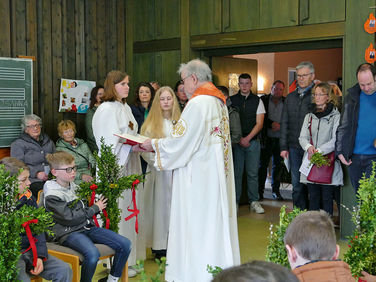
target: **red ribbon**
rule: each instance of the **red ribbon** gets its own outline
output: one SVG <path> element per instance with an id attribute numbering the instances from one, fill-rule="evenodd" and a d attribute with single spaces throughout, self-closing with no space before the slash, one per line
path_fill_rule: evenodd
<path id="1" fill-rule="evenodd" d="M 21 253 L 24 253 L 30 250 L 31 248 L 33 255 L 33 266 L 35 267 L 37 264 L 37 259 L 38 259 L 36 246 L 35 243 L 37 240 L 32 235 L 29 224 L 35 223 L 34 224 L 38 223 L 38 219 L 33 219 L 23 223 L 22 226 L 25 229 L 27 237 L 30 243 L 30 245 L 28 249 Z"/>
<path id="2" fill-rule="evenodd" d="M 90 187 L 90 188 L 92 191 L 90 203 L 89 207 L 90 205 L 91 207 L 94 203 L 95 199 L 95 190 L 99 187 L 95 184 L 92 184 Z M 109 229 L 110 224 L 110 220 L 107 213 L 106 209 L 103 209 L 102 211 L 106 219 L 106 223 L 105 228 L 108 229 Z M 93 219 L 94 221 L 96 226 L 99 227 L 99 222 L 98 224 L 97 216 L 95 215 L 93 215 Z"/>
<path id="3" fill-rule="evenodd" d="M 127 209 L 130 212 L 132 212 L 132 214 L 125 218 L 125 221 L 127 221 L 131 219 L 131 218 L 135 216 L 136 217 L 135 226 L 135 230 L 138 235 L 138 219 L 139 209 L 137 209 L 136 199 L 136 195 L 135 186 L 141 182 L 137 179 L 132 183 L 132 201 L 131 206 L 133 202 L 133 204 L 134 208 L 132 210 L 129 205 Z"/>
<path id="4" fill-rule="evenodd" d="M 91 206 L 94 204 L 95 198 L 95 194 L 96 196 L 95 190 L 99 187 L 95 184 L 92 184 L 90 187 L 90 188 L 92 191 L 91 198 L 89 206 Z M 93 217 L 92 217 L 96 226 L 99 227 L 99 225 L 96 214 L 94 214 Z"/>

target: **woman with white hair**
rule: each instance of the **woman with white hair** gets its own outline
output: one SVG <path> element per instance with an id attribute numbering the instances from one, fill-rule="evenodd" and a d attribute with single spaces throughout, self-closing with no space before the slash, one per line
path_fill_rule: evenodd
<path id="1" fill-rule="evenodd" d="M 46 134 L 42 133 L 42 121 L 39 116 L 32 114 L 24 116 L 21 120 L 21 128 L 23 132 L 21 134 L 11 145 L 11 156 L 24 162 L 30 168 L 30 176 L 29 178 L 31 183 L 30 188 L 34 196 L 37 196 L 39 190 L 43 189 L 44 182 L 48 179 L 49 167 L 46 157 L 47 154 L 56 152 L 54 143 Z"/>

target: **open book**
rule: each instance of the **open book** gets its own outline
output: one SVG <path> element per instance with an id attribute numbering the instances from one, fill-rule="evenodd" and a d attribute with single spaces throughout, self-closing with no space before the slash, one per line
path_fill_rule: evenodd
<path id="1" fill-rule="evenodd" d="M 126 144 L 132 145 L 132 146 L 137 144 L 141 144 L 148 139 L 149 139 L 148 137 L 137 134 L 138 135 L 133 135 L 125 133 L 121 134 L 114 134 L 114 135 L 124 139 L 126 139 L 125 145 Z"/>

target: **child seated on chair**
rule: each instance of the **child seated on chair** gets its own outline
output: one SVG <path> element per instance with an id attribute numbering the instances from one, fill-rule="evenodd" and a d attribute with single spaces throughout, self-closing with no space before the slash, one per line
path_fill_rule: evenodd
<path id="1" fill-rule="evenodd" d="M 32 264 L 33 258 L 32 250 L 31 249 L 22 255 L 18 262 L 17 267 L 19 269 L 19 273 L 17 279 L 21 281 L 30 281 L 30 275 L 37 275 L 47 280 L 66 282 L 72 281 L 72 271 L 68 264 L 48 254 L 47 250 L 45 234 L 44 233 L 37 235 L 33 234 L 33 238 L 37 239 L 35 243 L 37 250 L 38 259 L 35 268 Z M 4 165 L 5 169 L 9 172 L 10 176 L 18 175 L 19 187 L 18 186 L 19 193 L 17 207 L 15 208 L 19 209 L 24 205 L 28 205 L 37 208 L 38 206 L 36 201 L 31 192 L 28 188 L 30 184 L 29 177 L 30 173 L 27 165 L 18 159 L 11 157 L 7 157 L 0 160 L 0 164 Z M 21 250 L 22 252 L 28 249 L 30 245 L 30 243 L 26 235 L 22 235 L 21 244 Z M 22 169 L 21 173 L 18 172 Z"/>
<path id="2" fill-rule="evenodd" d="M 338 259 L 339 255 L 339 247 L 336 243 L 336 239 L 333 222 L 325 211 L 310 211 L 300 214 L 291 222 L 286 231 L 284 238 L 284 242 L 287 250 L 288 258 L 291 268 L 300 281 L 308 282 L 313 281 L 338 281 L 342 282 L 355 281 L 351 274 L 350 269 L 348 264 Z"/>
<path id="3" fill-rule="evenodd" d="M 56 178 L 45 183 L 44 188 L 44 203 L 46 210 L 52 212 L 55 224 L 53 230 L 59 243 L 65 246 L 75 250 L 84 256 L 81 272 L 81 281 L 92 281 L 100 255 L 94 243 L 105 244 L 114 250 L 115 254 L 112 267 L 109 275 L 107 281 L 113 281 L 118 281 L 121 275 L 131 250 L 131 242 L 126 238 L 110 230 L 102 228 L 96 227 L 92 218 L 96 214 L 97 214 L 106 207 L 106 199 L 102 198 L 98 200 L 90 207 L 86 206 L 82 200 L 77 201 L 77 197 L 75 193 L 76 187 L 74 181 L 77 168 L 72 155 L 64 151 L 60 151 L 52 154 L 48 154 L 46 158 L 50 165 L 51 172 Z"/>

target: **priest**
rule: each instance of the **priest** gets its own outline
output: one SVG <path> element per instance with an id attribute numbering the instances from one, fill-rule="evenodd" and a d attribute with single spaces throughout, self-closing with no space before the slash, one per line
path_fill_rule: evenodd
<path id="1" fill-rule="evenodd" d="M 212 277 L 207 271 L 207 265 L 216 266 L 224 268 L 240 264 L 240 257 L 238 240 L 233 165 L 228 115 L 225 96 L 211 83 L 212 77 L 211 70 L 205 62 L 197 59 L 181 65 L 179 71 L 184 90 L 189 99 L 180 119 L 173 127 L 170 137 L 159 139 L 148 139 L 140 146 L 146 150 L 155 150 L 154 166 L 159 170 L 174 170 L 173 179 L 170 226 L 167 251 L 166 281 L 184 282 L 201 281 L 211 281 Z"/>

